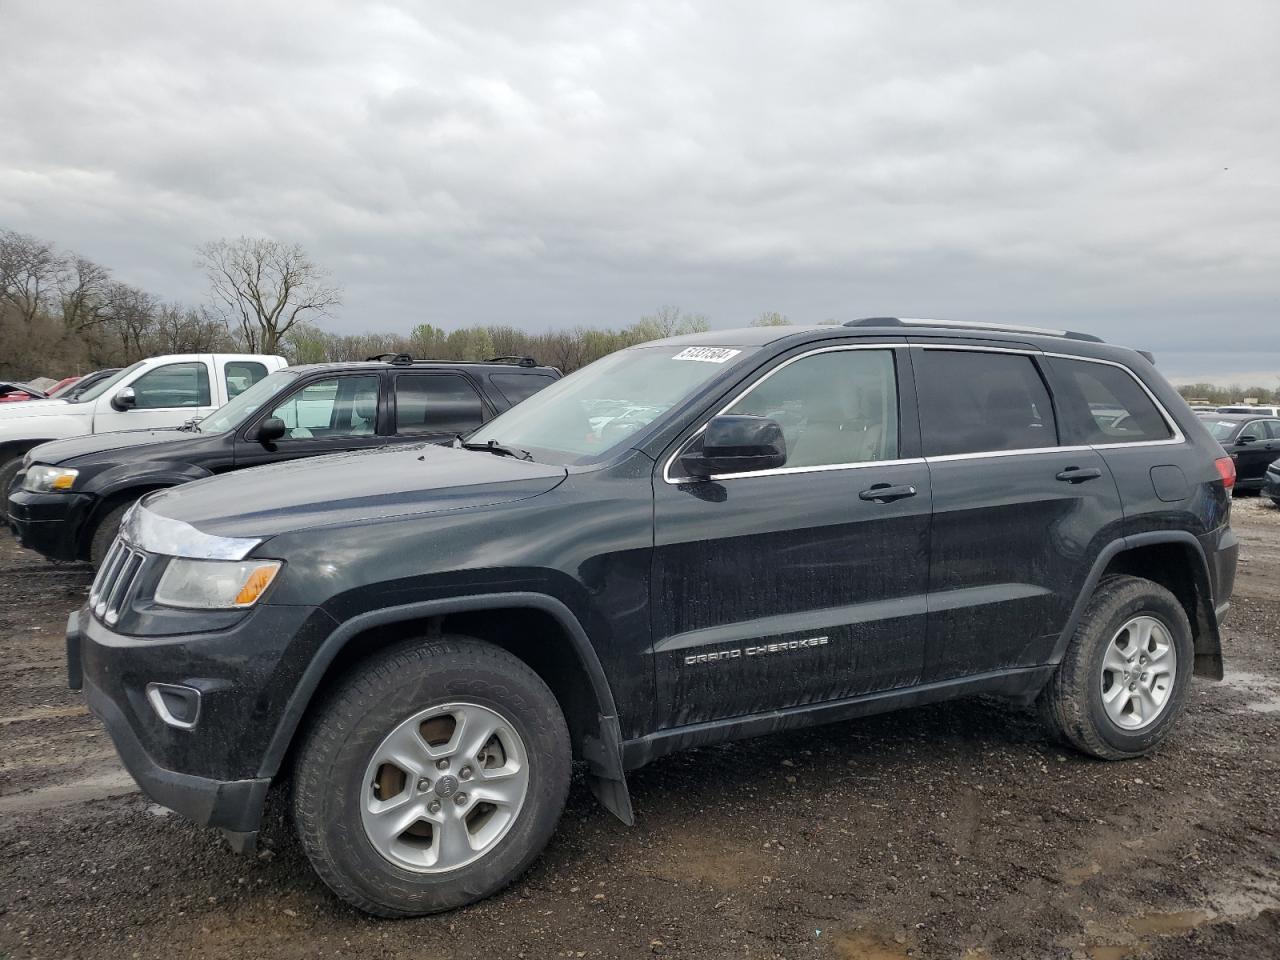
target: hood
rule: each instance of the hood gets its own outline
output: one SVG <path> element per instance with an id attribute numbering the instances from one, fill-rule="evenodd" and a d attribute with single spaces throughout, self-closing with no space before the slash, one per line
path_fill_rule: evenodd
<path id="1" fill-rule="evenodd" d="M 157 515 L 189 524 L 202 532 L 225 537 L 264 538 L 294 531 L 506 503 L 534 497 L 555 488 L 567 475 L 565 468 L 484 453 L 427 445 L 343 453 L 239 471 L 179 486 L 144 498 L 146 508 Z"/>
<path id="2" fill-rule="evenodd" d="M 183 449 L 217 434 L 207 434 L 169 429 L 112 432 L 88 435 L 50 442 L 37 447 L 32 456 L 33 461 L 48 464 L 64 464 L 70 461 L 87 458 L 100 461 L 116 462 L 123 458 L 114 454 L 121 453 L 131 461 L 181 458 Z"/>
<path id="3" fill-rule="evenodd" d="M 6 421 L 20 418 L 69 414 L 74 413 L 79 405 L 70 403 L 62 399 L 38 399 L 0 404 L 0 421 Z M 92 403 L 83 408 L 91 415 L 92 409 Z"/>

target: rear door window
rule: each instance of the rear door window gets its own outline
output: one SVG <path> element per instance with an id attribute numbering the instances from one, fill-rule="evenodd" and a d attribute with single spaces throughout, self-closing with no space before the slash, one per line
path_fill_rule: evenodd
<path id="1" fill-rule="evenodd" d="M 1158 441 L 1171 438 L 1173 434 L 1167 422 L 1149 395 L 1130 373 L 1120 367 L 1109 364 L 1053 357 L 1051 366 L 1062 382 L 1060 404 L 1069 409 L 1076 442 L 1097 445 Z"/>
<path id="2" fill-rule="evenodd" d="M 1050 395 L 1032 358 L 1022 354 L 927 348 L 916 353 L 916 376 L 924 453 L 927 457 L 1048 448 L 1058 445 L 1057 427 Z"/>
<path id="3" fill-rule="evenodd" d="M 477 391 L 465 377 L 454 374 L 401 374 L 396 379 L 396 432 L 401 435 L 438 434 L 450 435 L 467 433 L 482 425 L 485 419 L 483 403 Z"/>
<path id="4" fill-rule="evenodd" d="M 226 379 L 228 399 L 234 398 L 249 387 L 266 377 L 267 373 L 265 365 L 256 361 L 237 360 L 224 363 L 224 374 Z"/>

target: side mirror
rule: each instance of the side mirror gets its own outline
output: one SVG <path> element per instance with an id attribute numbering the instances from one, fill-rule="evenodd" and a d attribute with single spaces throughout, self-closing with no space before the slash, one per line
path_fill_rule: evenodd
<path id="1" fill-rule="evenodd" d="M 1256 442 L 1258 438 L 1251 434 L 1246 434 L 1239 437 L 1236 442 L 1240 444 L 1248 444 Z"/>
<path id="2" fill-rule="evenodd" d="M 769 418 L 741 415 L 722 415 L 712 418 L 704 431 L 700 450 L 690 450 L 681 457 L 681 465 L 689 476 L 703 478 L 719 475 L 778 468 L 786 463 L 786 445 L 782 430 L 777 422 Z"/>
<path id="3" fill-rule="evenodd" d="M 136 407 L 136 396 L 133 387 L 126 386 L 121 388 L 114 396 L 111 401 L 112 407 L 118 411 L 123 412 L 132 409 Z"/>
<path id="4" fill-rule="evenodd" d="M 282 419 L 277 417 L 267 417 L 259 425 L 256 438 L 262 445 L 272 443 L 284 437 L 287 431 L 286 425 Z"/>

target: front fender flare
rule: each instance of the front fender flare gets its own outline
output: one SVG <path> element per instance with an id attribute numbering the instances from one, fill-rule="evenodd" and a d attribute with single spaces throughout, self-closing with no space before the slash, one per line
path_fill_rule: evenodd
<path id="1" fill-rule="evenodd" d="M 532 592 L 504 592 L 483 594 L 410 603 L 363 613 L 341 623 L 324 641 L 304 671 L 289 700 L 264 757 L 258 775 L 267 779 L 277 775 L 302 719 L 331 663 L 352 638 L 370 628 L 429 617 L 467 612 L 534 608 L 550 614 L 564 629 L 588 677 L 597 704 L 598 728 L 595 734 L 586 736 L 582 752 L 590 767 L 590 788 L 604 806 L 629 825 L 635 823 L 623 766 L 621 730 L 613 694 L 597 654 L 579 620 L 563 602 L 549 595 Z"/>

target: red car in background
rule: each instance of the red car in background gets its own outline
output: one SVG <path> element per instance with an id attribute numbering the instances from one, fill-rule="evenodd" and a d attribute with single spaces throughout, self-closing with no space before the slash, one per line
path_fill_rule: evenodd
<path id="1" fill-rule="evenodd" d="M 45 392 L 26 384 L 7 381 L 0 381 L 0 403 L 17 402 L 35 399 L 43 399 L 47 396 Z"/>

